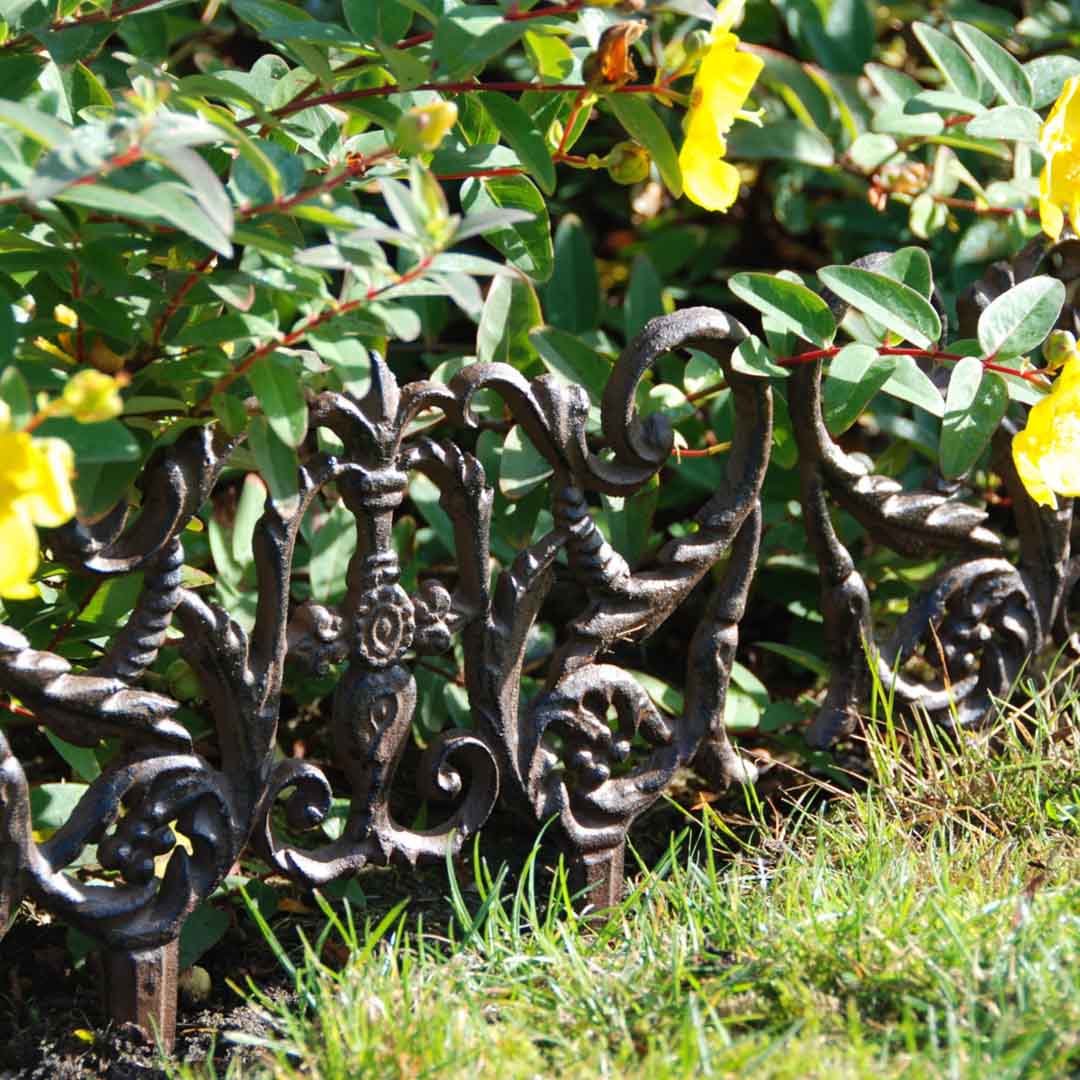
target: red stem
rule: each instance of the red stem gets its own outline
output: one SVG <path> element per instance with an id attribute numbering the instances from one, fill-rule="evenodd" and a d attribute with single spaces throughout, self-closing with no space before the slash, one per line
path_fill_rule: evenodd
<path id="1" fill-rule="evenodd" d="M 584 84 L 551 84 L 520 82 L 492 82 L 459 81 L 424 83 L 410 89 L 415 90 L 433 90 L 451 94 L 471 92 L 496 91 L 509 93 L 524 92 L 567 92 L 594 91 L 598 88 Z M 280 119 L 307 108 L 323 105 L 335 105 L 372 97 L 389 96 L 405 92 L 396 84 L 327 94 L 288 104 L 271 111 L 270 116 Z M 621 93 L 643 93 L 657 95 L 674 94 L 668 87 L 651 84 L 629 84 L 609 88 L 610 92 Z M 259 118 L 253 115 L 238 122 L 240 126 L 248 126 L 259 122 Z"/>
<path id="2" fill-rule="evenodd" d="M 152 340 L 152 346 L 156 348 L 160 343 L 161 336 L 168 322 L 178 309 L 187 295 L 201 279 L 205 271 L 215 262 L 217 257 L 216 253 L 212 252 L 197 265 L 190 275 L 186 278 L 170 301 L 166 309 L 155 325 Z"/>
<path id="3" fill-rule="evenodd" d="M 566 0 L 565 3 L 520 12 L 513 8 L 502 15 L 503 22 L 518 22 L 537 19 L 546 16 L 563 17 L 576 13 L 584 6 L 584 0 Z M 394 46 L 395 50 L 402 51 L 432 41 L 434 37 L 434 31 L 429 31 L 403 39 Z M 286 108 L 308 100 L 312 94 L 320 85 L 319 80 L 314 79 L 285 104 Z M 334 75 L 359 69 L 372 62 L 371 57 L 361 56 L 349 61 L 334 71 Z"/>
<path id="4" fill-rule="evenodd" d="M 881 346 L 876 348 L 879 354 L 889 356 L 904 356 L 946 362 L 957 362 L 967 358 L 965 355 L 941 350 L 929 350 L 899 346 Z M 1046 369 L 1037 369 L 1021 371 L 996 363 L 990 358 L 979 358 L 985 370 L 1021 378 L 1045 389 L 1045 379 L 1048 373 Z M 834 358 L 844 346 L 833 346 L 826 348 L 811 350 L 789 356 L 777 358 L 776 363 L 789 367 Z M 728 387 L 726 382 L 719 382 L 687 395 L 687 401 L 693 403 Z M 680 454 L 687 455 L 688 451 L 682 450 Z"/>
<path id="5" fill-rule="evenodd" d="M 259 361 L 281 348 L 287 348 L 297 343 L 313 330 L 335 317 L 349 313 L 374 300 L 384 293 L 409 282 L 423 274 L 431 264 L 433 256 L 425 256 L 415 266 L 395 280 L 378 287 L 369 289 L 362 298 L 326 308 L 322 311 L 303 320 L 301 324 L 287 335 L 258 347 L 239 364 L 215 383 L 211 390 L 194 406 L 196 414 L 204 411 L 214 396 L 223 391 L 244 375 Z"/>
<path id="6" fill-rule="evenodd" d="M 55 19 L 48 28 L 53 31 L 60 31 L 76 27 L 120 20 L 123 16 L 134 14 L 158 2 L 158 0 L 139 0 L 125 7 L 114 7 L 109 12 L 95 11 L 68 19 Z M 24 33 L 8 40 L 0 45 L 0 51 L 15 48 L 37 40 L 31 33 Z"/>

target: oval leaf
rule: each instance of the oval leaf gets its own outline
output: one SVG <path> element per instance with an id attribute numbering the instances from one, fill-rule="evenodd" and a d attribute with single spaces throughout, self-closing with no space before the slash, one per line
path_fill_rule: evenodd
<path id="1" fill-rule="evenodd" d="M 831 266 L 818 271 L 818 276 L 826 286 L 840 298 L 858 310 L 876 320 L 895 334 L 921 348 L 928 349 L 940 337 L 942 330 L 940 318 L 927 299 L 913 289 L 882 274 L 850 266 Z"/>
<path id="2" fill-rule="evenodd" d="M 521 427 L 516 424 L 507 434 L 500 462 L 499 489 L 509 500 L 519 500 L 545 481 L 554 471 L 551 465 L 535 447 Z"/>
<path id="3" fill-rule="evenodd" d="M 294 449 L 299 447 L 307 433 L 308 413 L 295 361 L 280 354 L 274 353 L 264 357 L 249 370 L 247 377 L 259 401 L 271 429 L 285 445 Z"/>
<path id="4" fill-rule="evenodd" d="M 730 290 L 743 301 L 770 318 L 778 326 L 821 348 L 827 347 L 836 333 L 836 322 L 826 302 L 806 286 L 768 274 L 744 272 L 734 275 L 729 281 Z"/>
<path id="5" fill-rule="evenodd" d="M 1025 354 L 1041 344 L 1057 321 L 1064 303 L 1066 291 L 1063 283 L 1047 276 L 1039 276 L 1023 282 L 997 298 L 980 315 L 978 326 L 978 339 L 986 357 L 1009 359 Z"/>
<path id="6" fill-rule="evenodd" d="M 1008 391 L 1002 379 L 992 372 L 986 372 L 979 358 L 967 357 L 958 362 L 950 378 L 940 439 L 940 466 L 942 474 L 948 477 L 962 476 L 975 465 L 1001 420 L 1008 405 Z"/>
<path id="7" fill-rule="evenodd" d="M 986 34 L 975 27 L 964 23 L 955 23 L 955 33 L 977 68 L 1007 104 L 1031 107 L 1033 100 L 1032 86 L 1020 63 Z"/>
<path id="8" fill-rule="evenodd" d="M 875 349 L 868 345 L 853 343 L 844 347 L 832 360 L 823 387 L 822 409 L 827 428 L 834 435 L 839 435 L 851 426 L 876 394 L 885 384 L 893 373 L 896 362 L 890 357 L 880 357 Z"/>

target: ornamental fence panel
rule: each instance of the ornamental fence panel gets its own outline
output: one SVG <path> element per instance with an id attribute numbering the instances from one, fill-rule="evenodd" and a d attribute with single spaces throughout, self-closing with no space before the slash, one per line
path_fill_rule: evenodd
<path id="1" fill-rule="evenodd" d="M 717 786 L 755 781 L 755 767 L 735 750 L 724 724 L 726 694 L 757 565 L 762 528 L 761 490 L 772 451 L 773 395 L 769 380 L 734 367 L 731 352 L 748 334 L 743 324 L 715 309 L 694 307 L 652 320 L 618 358 L 603 393 L 599 431 L 589 429 L 590 401 L 585 389 L 549 375 L 528 380 L 508 364 L 471 363 L 446 385 L 425 381 L 402 384 L 378 357 L 365 398 L 323 391 L 309 401 L 311 429 L 330 429 L 345 449 L 339 454 L 306 453 L 292 495 L 268 499 L 253 538 L 259 601 L 251 632 L 182 581 L 182 532 L 206 502 L 239 444 L 216 427 L 196 426 L 150 461 L 140 479 L 141 505 L 54 531 L 46 543 L 74 576 L 144 575 L 133 614 L 96 663 L 84 670 L 0 626 L 0 685 L 49 730 L 79 748 L 118 738 L 121 748 L 53 836 L 35 840 L 27 775 L 0 726 L 0 926 L 24 898 L 96 939 L 104 953 L 106 1008 L 111 1017 L 171 1044 L 175 1027 L 178 934 L 186 918 L 211 895 L 246 849 L 300 886 L 317 887 L 372 866 L 446 859 L 478 831 L 499 800 L 538 829 L 550 820 L 588 905 L 602 910 L 621 897 L 626 832 L 686 766 Z M 995 528 L 955 481 L 908 492 L 833 441 L 822 417 L 822 361 L 800 364 L 787 383 L 805 536 L 820 573 L 823 645 L 832 674 L 807 739 L 819 748 L 851 733 L 875 680 L 905 709 L 920 709 L 942 726 L 978 727 L 1037 656 L 1053 645 L 1080 652 L 1068 611 L 1080 573 L 1072 502 L 1040 508 L 1028 497 L 1010 458 L 1014 422 L 1006 417 L 992 440 L 992 461 L 1011 502 L 1011 526 Z M 670 539 L 643 566 L 631 566 L 602 536 L 591 511 L 599 495 L 630 497 L 655 478 L 673 452 L 673 429 L 661 413 L 642 418 L 635 402 L 639 383 L 658 357 L 689 346 L 715 357 L 733 396 L 735 424 L 723 483 L 699 509 L 693 527 Z M 546 463 L 551 526 L 491 577 L 492 488 L 472 444 L 479 394 L 501 398 L 505 419 L 519 425 Z M 411 741 L 418 694 L 414 665 L 458 642 L 473 727 L 442 730 L 415 760 L 416 796 L 448 805 L 446 818 L 428 830 L 409 827 L 393 811 L 389 794 Z M 276 754 L 285 659 L 318 675 L 339 672 L 329 720 L 337 770 L 348 781 L 348 815 L 336 840 L 319 832 L 336 796 L 329 777 L 315 763 Z M 292 602 L 293 550 L 303 518 L 320 493 L 332 486 L 355 521 L 357 543 L 339 605 Z M 833 522 L 836 507 L 851 515 L 874 543 L 905 555 L 948 555 L 943 571 L 914 592 L 890 636 L 878 640 L 867 584 Z M 611 657 L 620 641 L 647 639 L 705 582 L 710 597 L 686 651 L 685 704 L 679 716 L 662 713 L 636 677 Z M 405 589 L 391 530 L 416 472 L 435 484 L 456 543 L 455 572 Z M 213 757 L 199 754 L 172 698 L 140 682 L 165 642 L 177 636 L 217 735 Z M 529 631 L 563 581 L 573 579 L 581 610 L 565 623 L 538 693 L 523 703 L 521 687 Z M 1039 271 L 1070 280 L 1077 241 L 1067 241 L 993 270 L 960 304 L 968 323 L 1009 286 Z M 91 844 L 105 873 L 88 882 L 71 869 Z M 456 438 L 435 438 L 423 420 L 441 415 Z M 1074 309 L 1067 304 L 1061 325 L 1076 329 Z M 845 305 L 825 293 L 837 317 Z"/>

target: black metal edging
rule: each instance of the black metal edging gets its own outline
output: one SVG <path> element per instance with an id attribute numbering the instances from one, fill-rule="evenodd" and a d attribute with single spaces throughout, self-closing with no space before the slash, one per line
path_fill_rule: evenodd
<path id="1" fill-rule="evenodd" d="M 340 457 L 314 456 L 299 472 L 297 497 L 268 504 L 254 536 L 259 610 L 250 636 L 219 607 L 181 586 L 181 532 L 209 495 L 236 445 L 217 431 L 193 429 L 147 464 L 138 515 L 122 507 L 95 525 L 69 527 L 52 535 L 53 554 L 82 574 L 106 576 L 142 571 L 145 582 L 130 620 L 96 668 L 78 674 L 58 655 L 33 650 L 19 633 L 0 626 L 0 685 L 66 740 L 85 747 L 119 735 L 124 749 L 92 784 L 66 824 L 45 843 L 33 841 L 26 776 L 0 730 L 0 919 L 24 897 L 96 938 L 104 948 L 109 1015 L 171 1045 L 176 1009 L 176 940 L 185 918 L 212 893 L 248 845 L 291 881 L 315 887 L 375 864 L 445 859 L 481 827 L 499 798 L 539 824 L 552 818 L 575 873 L 598 909 L 620 899 L 626 833 L 634 819 L 662 795 L 678 769 L 690 765 L 714 784 L 754 781 L 755 771 L 728 743 L 723 708 L 761 536 L 760 494 L 773 438 L 770 383 L 733 370 L 729 355 L 747 331 L 720 311 L 695 307 L 651 321 L 616 363 L 601 406 L 604 456 L 585 437 L 589 401 L 583 388 L 547 376 L 530 380 L 503 364 L 471 364 L 449 384 L 398 383 L 379 358 L 363 401 L 326 391 L 310 402 L 312 425 L 330 428 L 345 446 Z M 907 492 L 844 453 L 829 437 L 821 417 L 821 364 L 804 365 L 791 376 L 790 409 L 800 452 L 801 496 L 808 541 L 820 567 L 825 650 L 833 675 L 810 737 L 821 746 L 850 730 L 868 692 L 870 655 L 887 690 L 943 723 L 979 724 L 1028 660 L 1050 642 L 1070 639 L 1065 602 L 1080 573 L 1069 549 L 1074 517 L 1068 499 L 1056 513 L 1033 506 L 1011 466 L 1007 428 L 995 440 L 995 466 L 1012 498 L 1021 541 L 1018 565 L 1009 562 L 984 513 L 936 491 Z M 604 541 L 589 513 L 588 492 L 633 495 L 667 463 L 674 437 L 664 416 L 638 417 L 634 403 L 639 380 L 660 355 L 688 345 L 716 357 L 734 396 L 735 429 L 724 483 L 696 515 L 696 531 L 668 542 L 646 568 L 634 570 Z M 449 442 L 405 435 L 418 413 L 437 408 L 459 427 L 475 424 L 470 405 L 480 390 L 494 390 L 550 465 L 553 527 L 489 584 L 491 490 L 478 459 Z M 311 830 L 325 819 L 333 798 L 328 778 L 308 761 L 273 759 L 285 656 L 319 670 L 346 662 L 331 709 L 333 745 L 352 792 L 349 816 L 339 840 L 301 849 L 275 835 L 270 812 L 283 792 L 290 830 Z M 475 728 L 443 732 L 426 748 L 415 780 L 422 795 L 453 802 L 452 816 L 433 831 L 415 832 L 393 819 L 389 790 L 411 735 L 416 696 L 412 657 L 445 652 L 457 635 Z M 867 587 L 831 523 L 834 503 L 856 517 L 874 541 L 904 553 L 955 553 L 955 560 L 914 599 L 893 640 L 875 645 Z M 685 708 L 678 718 L 662 715 L 630 673 L 604 659 L 617 640 L 650 636 L 721 560 L 727 561 L 688 649 Z M 301 520 L 318 491 L 332 482 L 357 522 L 358 543 L 340 605 L 289 604 L 293 551 Z M 407 594 L 391 539 L 393 518 L 415 470 L 432 480 L 454 525 L 458 579 L 454 594 L 432 581 Z M 174 624 L 183 634 L 180 650 L 195 672 L 218 734 L 219 767 L 199 756 L 175 714 L 179 703 L 137 685 Z M 524 712 L 518 706 L 526 639 L 552 585 L 561 552 L 587 595 L 585 608 L 566 628 L 542 690 Z M 921 645 L 949 666 L 936 686 L 909 682 L 893 663 Z M 85 885 L 64 872 L 86 845 L 94 843 L 115 884 Z M 163 877 L 155 877 L 155 858 L 170 854 Z"/>

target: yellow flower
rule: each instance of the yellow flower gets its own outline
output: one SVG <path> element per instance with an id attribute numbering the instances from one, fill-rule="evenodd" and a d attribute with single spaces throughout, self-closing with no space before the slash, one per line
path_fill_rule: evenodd
<path id="1" fill-rule="evenodd" d="M 115 378 L 98 370 L 83 370 L 72 376 L 63 389 L 61 399 L 63 407 L 62 411 L 82 423 L 90 423 L 108 420 L 118 416 L 124 410 L 119 391 L 120 382 Z"/>
<path id="2" fill-rule="evenodd" d="M 72 450 L 63 440 L 52 438 L 34 439 L 28 433 L 10 431 L 10 412 L 0 404 L 0 554 L 0 597 L 15 599 L 35 596 L 28 580 L 38 567 L 39 545 L 35 526 L 58 527 L 75 514 L 75 501 L 70 482 L 75 470 Z"/>
<path id="3" fill-rule="evenodd" d="M 1041 225 L 1045 233 L 1056 241 L 1061 236 L 1067 212 L 1075 229 L 1080 225 L 1080 75 L 1067 80 L 1062 91 L 1040 131 L 1040 147 L 1046 161 L 1040 177 L 1039 208 Z"/>
<path id="4" fill-rule="evenodd" d="M 1031 407 L 1026 427 L 1014 437 L 1012 444 L 1013 459 L 1020 478 L 1032 499 L 1039 504 L 1057 508 L 1057 495 L 1072 497 L 1080 496 L 1080 353 L 1074 352 L 1063 368 L 1047 397 Z"/>
<path id="5" fill-rule="evenodd" d="M 695 76 L 686 123 L 686 134 L 679 158 L 685 193 L 690 200 L 706 209 L 725 212 L 734 202 L 739 192 L 740 180 L 737 168 L 722 159 L 727 149 L 724 137 L 736 119 L 742 117 L 742 108 L 763 66 L 763 62 L 754 55 L 738 51 L 739 38 L 729 30 L 742 7 L 738 0 L 725 0 L 718 10 L 711 41 Z"/>

